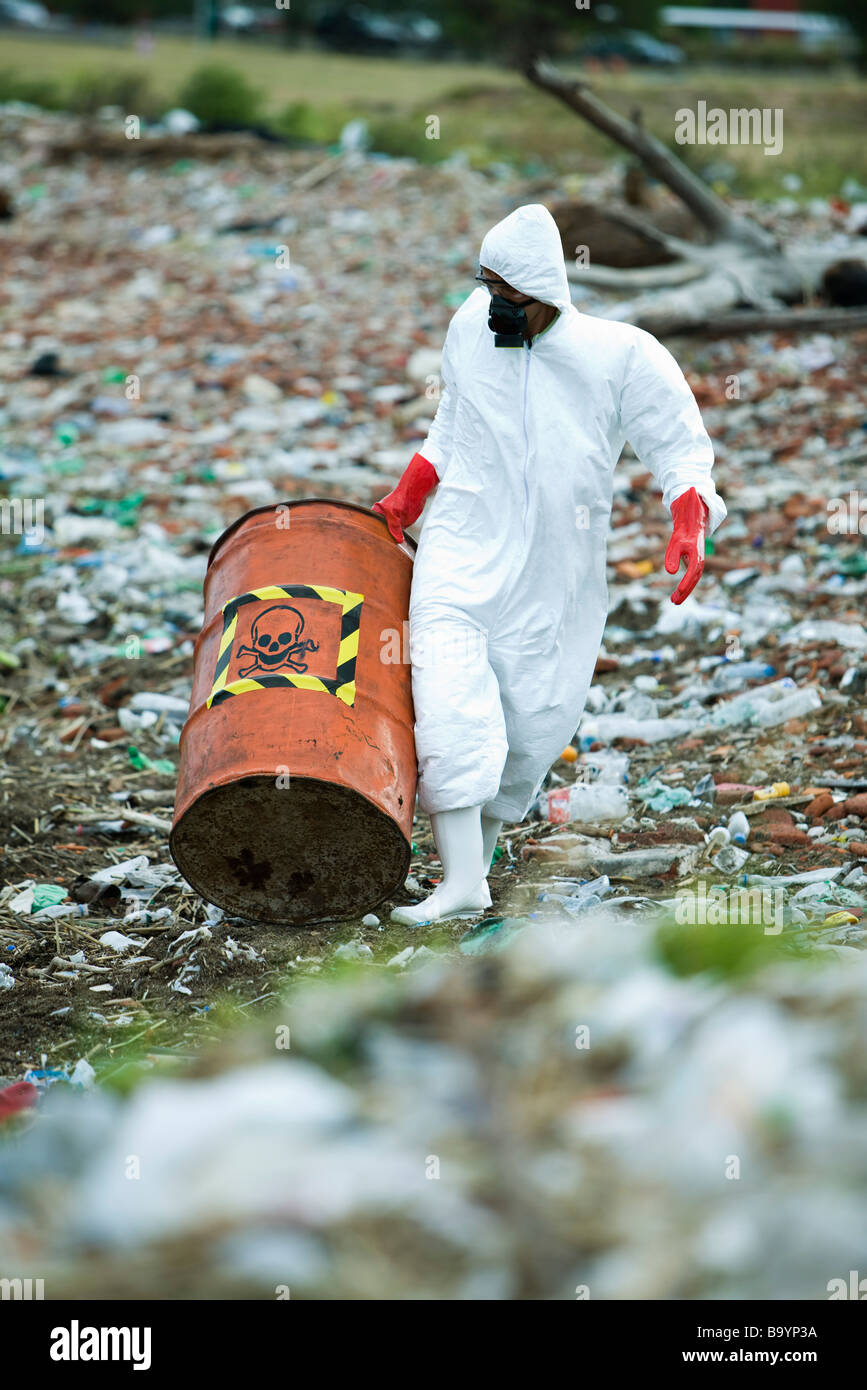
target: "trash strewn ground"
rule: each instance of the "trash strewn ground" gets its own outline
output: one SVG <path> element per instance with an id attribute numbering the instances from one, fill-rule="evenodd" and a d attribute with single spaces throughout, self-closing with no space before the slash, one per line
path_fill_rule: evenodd
<path id="1" fill-rule="evenodd" d="M 651 477 L 628 452 L 618 468 L 609 558 L 610 617 L 585 716 L 532 818 L 501 835 L 485 919 L 409 929 L 388 922 L 389 902 L 354 922 L 283 932 L 222 915 L 180 881 L 167 852 L 179 734 L 186 710 L 207 550 L 226 524 L 254 505 L 311 495 L 370 503 L 390 488 L 428 429 L 445 324 L 472 283 L 481 232 L 527 195 L 526 183 L 384 157 L 250 147 L 250 156 L 133 162 L 46 159 L 63 118 L 0 108 L 15 215 L 2 228 L 7 270 L 0 296 L 0 482 L 5 497 L 0 558 L 0 864 L 0 1079 L 35 1088 L 7 1101 L 25 1136 L 4 1160 L 2 1251 L 30 1249 L 34 1179 L 64 1186 L 37 1239 L 62 1288 L 70 1273 L 58 1251 L 100 1246 L 88 1267 L 93 1288 L 152 1289 L 156 1239 L 178 1263 L 177 1290 L 191 1293 L 189 1263 L 208 1250 L 196 1294 L 277 1280 L 334 1296 L 391 1296 L 406 1283 L 444 1297 L 570 1296 L 581 1282 L 610 1297 L 824 1297 L 824 1280 L 848 1271 L 864 1238 L 863 996 L 867 933 L 866 333 L 675 343 L 719 455 L 714 477 L 729 509 L 696 594 L 675 610 L 661 562 L 670 527 Z M 199 1141 L 209 1157 L 200 1205 L 187 1210 L 168 1178 L 149 1203 L 124 1209 L 117 1154 L 149 1151 L 157 1172 L 178 1161 L 201 1173 Z M 683 936 L 690 908 L 743 890 L 767 893 L 762 918 L 731 938 Z M 439 870 L 427 821 L 418 816 L 405 903 L 434 886 Z M 267 1058 L 260 1038 L 289 988 L 301 1057 Z M 222 1154 L 218 1118 L 261 1115 L 261 1144 Z M 216 1063 L 206 1048 L 244 1022 L 253 1052 Z M 188 1105 L 200 1108 L 203 1140 L 169 1139 Z M 304 1143 L 287 1158 L 284 1112 L 290 1104 L 303 1119 Z M 726 1153 L 745 1163 L 736 1214 L 722 1167 Z M 811 229 L 831 235 L 840 209 L 812 205 Z M 785 236 L 792 209 L 767 205 L 761 219 Z M 599 1039 L 582 1063 L 572 1035 L 585 1022 Z M 128 1101 L 115 1094 L 145 1071 L 153 1082 Z M 296 1211 L 275 1196 L 305 1174 Z M 33 1100 L 46 1147 L 34 1168 Z M 427 1155 L 441 1161 L 444 1181 L 426 1181 Z M 142 1258 L 123 1276 L 130 1245 Z M 555 183 L 531 194 L 553 203 Z"/>
<path id="2" fill-rule="evenodd" d="M 21 1278 L 42 1277 L 47 1297 L 461 1298 L 823 1299 L 858 1266 L 867 1233 L 863 1188 L 867 1143 L 864 1000 L 867 958 L 769 964 L 744 983 L 669 970 L 646 918 L 614 919 L 604 908 L 578 928 L 571 920 L 543 925 L 486 959 L 430 959 L 398 980 L 393 971 L 355 970 L 331 984 L 309 981 L 256 1025 L 188 1063 L 185 1076 L 153 1075 L 126 1095 L 106 1087 L 51 1087 L 36 1123 L 0 1152 L 0 1260 Z"/>

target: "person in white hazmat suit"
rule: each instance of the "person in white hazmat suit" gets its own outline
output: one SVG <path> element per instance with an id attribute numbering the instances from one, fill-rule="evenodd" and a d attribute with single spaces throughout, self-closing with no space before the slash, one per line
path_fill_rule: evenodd
<path id="1" fill-rule="evenodd" d="M 502 822 L 523 820 L 551 765 L 576 733 L 593 674 L 607 614 L 606 551 L 615 466 L 626 440 L 656 479 L 676 523 L 665 561 L 669 573 L 689 565 L 672 600 L 680 603 L 696 584 L 703 567 L 705 530 L 712 534 L 727 514 L 711 478 L 713 450 L 693 394 L 674 358 L 653 336 L 637 327 L 580 313 L 571 302 L 560 237 L 551 214 L 541 204 L 520 207 L 488 231 L 481 246 L 479 286 L 453 315 L 443 347 L 441 399 L 427 438 L 394 491 L 376 505 L 397 540 L 421 512 L 426 494 L 435 488 L 421 531 L 412 578 L 409 627 L 420 809 L 429 815 L 443 871 L 442 882 L 424 902 L 392 911 L 392 919 L 409 925 L 483 911 L 491 902 L 487 877 Z"/>

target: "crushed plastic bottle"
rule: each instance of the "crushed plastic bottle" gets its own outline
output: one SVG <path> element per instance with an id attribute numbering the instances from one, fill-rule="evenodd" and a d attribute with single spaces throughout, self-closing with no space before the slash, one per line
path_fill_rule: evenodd
<path id="1" fill-rule="evenodd" d="M 780 637 L 780 644 L 806 646 L 822 643 L 833 644 L 852 649 L 867 649 L 867 630 L 858 624 L 824 620 L 807 619 L 787 629 Z"/>
<path id="2" fill-rule="evenodd" d="M 557 824 L 566 824 L 576 820 L 590 823 L 624 820 L 629 812 L 628 794 L 624 788 L 603 782 L 587 783 L 577 782 L 569 786 L 545 792 L 536 801 L 535 808 L 542 819 Z"/>
<path id="3" fill-rule="evenodd" d="M 742 869 L 749 857 L 749 852 L 733 844 L 729 843 L 722 846 L 710 861 L 723 873 L 730 875 L 737 873 Z"/>
<path id="4" fill-rule="evenodd" d="M 814 687 L 807 687 L 775 701 L 768 701 L 753 714 L 751 722 L 759 727 L 767 727 L 780 724 L 794 718 L 801 718 L 821 707 L 822 701 L 818 690 Z"/>
<path id="5" fill-rule="evenodd" d="M 542 890 L 537 897 L 540 902 L 557 902 L 571 915 L 579 915 L 602 905 L 602 900 L 610 891 L 610 878 L 606 875 L 602 875 L 590 881 L 579 885 L 570 893 L 560 893 Z"/>
<path id="6" fill-rule="evenodd" d="M 716 797 L 716 784 L 712 774 L 707 774 L 698 781 L 693 789 L 693 798 L 697 800 L 713 803 Z"/>
<path id="7" fill-rule="evenodd" d="M 768 727 L 780 724 L 794 717 L 801 717 L 822 706 L 821 696 L 815 687 L 798 688 L 792 678 L 784 677 L 779 680 L 747 691 L 717 705 L 709 711 L 697 711 L 696 729 L 709 728 L 717 729 L 726 728 L 736 724 Z"/>
<path id="8" fill-rule="evenodd" d="M 52 906 L 43 907 L 39 911 L 32 914 L 34 918 L 39 920 L 60 918 L 71 916 L 88 916 L 88 905 L 83 903 L 69 902 Z"/>
<path id="9" fill-rule="evenodd" d="M 616 785 L 627 783 L 630 761 L 628 754 L 605 749 L 582 753 L 579 766 L 582 770 L 584 780 Z"/>
<path id="10" fill-rule="evenodd" d="M 691 719 L 681 718 L 656 718 L 638 719 L 625 714 L 613 713 L 582 718 L 580 737 L 582 747 L 587 748 L 589 744 L 597 740 L 609 743 L 618 738 L 636 739 L 648 743 L 653 743 L 685 736 L 694 731 L 695 725 Z"/>

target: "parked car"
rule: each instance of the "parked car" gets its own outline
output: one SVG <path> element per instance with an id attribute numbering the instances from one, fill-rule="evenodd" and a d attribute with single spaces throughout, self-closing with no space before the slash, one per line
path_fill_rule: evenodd
<path id="1" fill-rule="evenodd" d="M 54 27 L 54 22 L 48 9 L 36 0 L 0 0 L 0 24 L 16 27 L 32 29 L 46 29 Z"/>
<path id="2" fill-rule="evenodd" d="M 676 45 L 664 42 L 640 31 L 620 30 L 607 35 L 600 35 L 587 41 L 578 52 L 581 59 L 591 58 L 603 62 L 615 59 L 635 65 L 675 66 L 684 62 L 686 57 L 684 51 Z"/>
<path id="3" fill-rule="evenodd" d="M 237 36 L 252 36 L 281 30 L 284 26 L 283 13 L 275 8 L 260 8 L 244 5 L 231 5 L 220 10 L 218 20 L 219 31 Z"/>
<path id="4" fill-rule="evenodd" d="M 336 5 L 324 11 L 315 25 L 316 36 L 328 47 L 350 51 L 391 53 L 414 50 L 430 51 L 438 48 L 442 41 L 442 28 L 438 22 L 422 14 L 385 15 L 359 4 Z"/>

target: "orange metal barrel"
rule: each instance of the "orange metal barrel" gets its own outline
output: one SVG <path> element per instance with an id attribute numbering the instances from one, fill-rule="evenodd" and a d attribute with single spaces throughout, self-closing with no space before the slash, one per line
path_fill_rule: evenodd
<path id="1" fill-rule="evenodd" d="M 181 736 L 179 777 L 170 849 L 182 876 L 206 899 L 231 913 L 270 923 L 297 925 L 340 919 L 373 909 L 403 883 L 409 868 L 416 778 L 410 667 L 405 649 L 414 542 L 395 545 L 383 518 L 349 502 L 308 499 L 252 510 L 224 532 L 211 551 L 204 588 L 206 622 L 196 642 L 191 710 Z"/>

